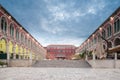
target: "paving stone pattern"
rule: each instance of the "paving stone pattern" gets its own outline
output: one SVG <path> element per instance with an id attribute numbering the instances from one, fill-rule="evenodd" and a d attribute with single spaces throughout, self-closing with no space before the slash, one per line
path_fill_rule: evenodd
<path id="1" fill-rule="evenodd" d="M 26 67 L 13 67 L 11 68 L 0 68 L 0 80 L 120 80 L 120 69 L 100 69 L 84 68 L 36 68 L 38 67 L 34 68 L 32 67 L 26 68 L 28 67 L 24 68 Z"/>

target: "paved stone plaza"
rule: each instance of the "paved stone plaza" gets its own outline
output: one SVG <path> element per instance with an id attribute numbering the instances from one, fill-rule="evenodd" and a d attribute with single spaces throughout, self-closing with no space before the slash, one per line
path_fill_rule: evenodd
<path id="1" fill-rule="evenodd" d="M 98 69 L 82 68 L 31 68 L 33 67 L 26 68 L 28 67 L 24 68 L 20 67 L 20 68 L 15 67 L 13 68 L 0 68 L 0 80 L 120 80 L 120 69 Z"/>

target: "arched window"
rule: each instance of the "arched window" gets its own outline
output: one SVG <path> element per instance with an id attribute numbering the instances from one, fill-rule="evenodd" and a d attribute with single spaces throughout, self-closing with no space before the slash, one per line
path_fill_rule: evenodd
<path id="1" fill-rule="evenodd" d="M 94 39 L 94 43 L 96 44 L 97 40 L 96 36 Z"/>
<path id="2" fill-rule="evenodd" d="M 1 28 L 5 33 L 7 30 L 7 23 L 5 17 L 2 17 L 1 22 Z"/>
<path id="3" fill-rule="evenodd" d="M 102 32 L 102 37 L 105 38 L 106 38 L 106 33 L 104 29 Z"/>
<path id="4" fill-rule="evenodd" d="M 120 30 L 120 20 L 119 19 L 115 21 L 114 26 L 114 33 L 119 32 Z"/>
<path id="5" fill-rule="evenodd" d="M 21 32 L 21 42 L 25 42 L 23 41 L 24 39 L 23 40 L 24 37 L 22 33 Z"/>
<path id="6" fill-rule="evenodd" d="M 27 37 L 25 35 L 25 39 L 24 43 L 27 44 Z"/>
<path id="7" fill-rule="evenodd" d="M 10 24 L 10 34 L 13 38 L 14 36 L 14 25 L 12 24 Z"/>
<path id="8" fill-rule="evenodd" d="M 98 34 L 98 42 L 100 42 L 101 38 L 100 34 Z"/>
<path id="9" fill-rule="evenodd" d="M 112 29 L 111 25 L 108 25 L 107 30 L 107 37 L 110 37 L 112 33 Z"/>
<path id="10" fill-rule="evenodd" d="M 16 39 L 19 40 L 19 31 L 20 30 L 16 29 Z"/>

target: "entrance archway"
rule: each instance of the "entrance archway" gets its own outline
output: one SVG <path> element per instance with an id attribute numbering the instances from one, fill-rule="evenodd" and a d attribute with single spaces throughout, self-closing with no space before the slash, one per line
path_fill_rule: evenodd
<path id="1" fill-rule="evenodd" d="M 114 46 L 117 47 L 120 45 L 120 38 L 116 38 L 114 42 Z M 117 59 L 120 59 L 120 50 L 116 50 L 117 54 Z"/>
<path id="2" fill-rule="evenodd" d="M 0 52 L 5 53 L 6 53 L 6 44 L 7 44 L 5 39 L 1 39 L 0 42 Z"/>
<path id="3" fill-rule="evenodd" d="M 7 43 L 5 39 L 1 39 L 0 42 L 0 59 L 7 59 L 7 55 L 6 46 Z"/>
<path id="4" fill-rule="evenodd" d="M 23 58 L 23 49 L 21 45 L 20 50 L 20 54 L 22 60 Z"/>
<path id="5" fill-rule="evenodd" d="M 9 50 L 10 58 L 13 59 L 13 44 L 10 40 L 9 45 Z"/>
<path id="6" fill-rule="evenodd" d="M 16 59 L 20 58 L 19 57 L 19 53 L 18 55 L 19 51 L 19 47 L 16 43 L 15 54 L 16 52 Z"/>

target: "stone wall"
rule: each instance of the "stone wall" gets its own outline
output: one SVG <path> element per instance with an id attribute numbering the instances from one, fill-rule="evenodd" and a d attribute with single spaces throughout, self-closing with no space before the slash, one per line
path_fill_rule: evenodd
<path id="1" fill-rule="evenodd" d="M 120 68 L 120 60 L 88 60 L 87 62 L 94 68 Z"/>
<path id="2" fill-rule="evenodd" d="M 119 68 L 120 70 L 120 60 L 116 60 L 116 68 Z"/>
<path id="3" fill-rule="evenodd" d="M 7 60 L 5 59 L 0 59 L 1 62 L 7 63 Z"/>
<path id="4" fill-rule="evenodd" d="M 33 64 L 32 61 L 28 60 L 19 60 L 15 59 L 17 60 L 10 60 L 10 62 L 9 66 L 12 67 L 29 67 Z"/>

